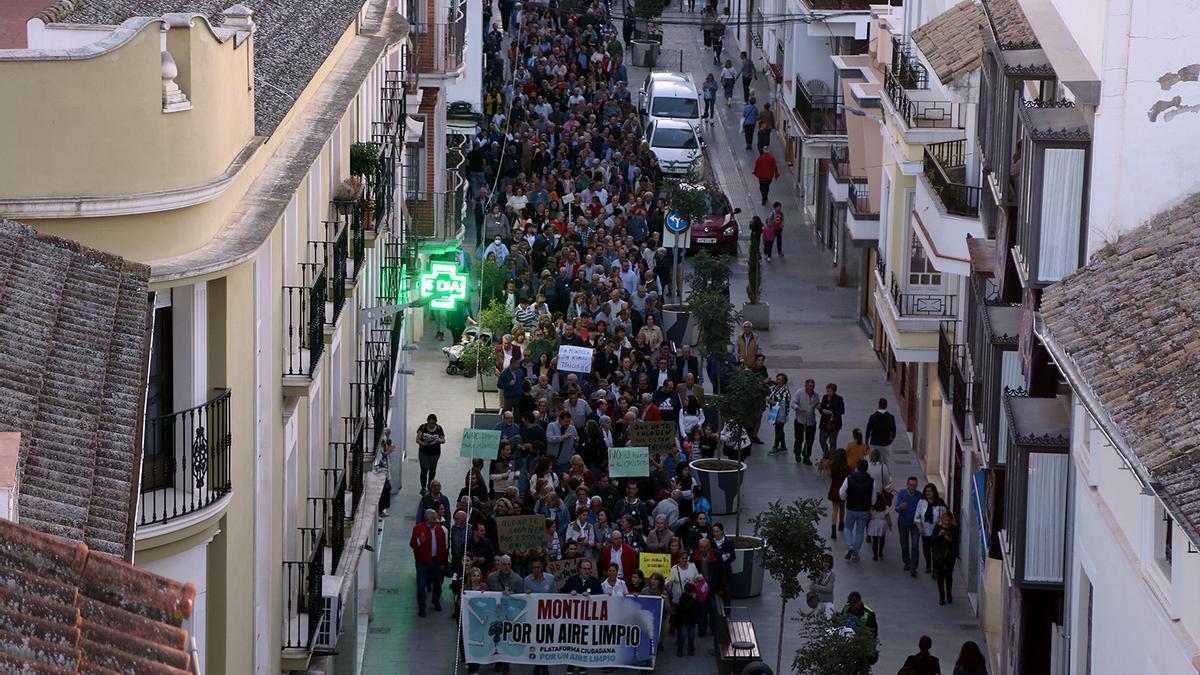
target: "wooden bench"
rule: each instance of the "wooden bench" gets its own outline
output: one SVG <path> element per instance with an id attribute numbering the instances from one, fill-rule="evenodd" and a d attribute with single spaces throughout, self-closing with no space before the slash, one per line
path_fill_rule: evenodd
<path id="1" fill-rule="evenodd" d="M 722 605 L 718 602 L 714 618 L 716 624 L 713 628 L 720 675 L 740 675 L 745 667 L 750 663 L 762 660 L 753 625 L 748 621 L 729 621 L 724 614 Z"/>

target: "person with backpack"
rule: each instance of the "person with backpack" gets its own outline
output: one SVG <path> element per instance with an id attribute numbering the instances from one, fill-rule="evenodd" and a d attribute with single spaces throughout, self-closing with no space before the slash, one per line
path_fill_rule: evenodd
<path id="1" fill-rule="evenodd" d="M 866 426 L 865 439 L 870 448 L 886 454 L 894 440 L 896 435 L 896 425 L 895 418 L 887 409 L 888 404 L 886 398 L 879 398 L 878 409 L 869 418 Z"/>
<path id="2" fill-rule="evenodd" d="M 846 520 L 849 529 L 848 540 L 848 548 L 845 558 L 858 562 L 859 552 L 863 543 L 872 505 L 876 502 L 878 492 L 874 480 L 868 472 L 868 461 L 860 460 L 855 467 L 855 471 L 848 476 L 841 486 L 839 494 L 845 502 Z"/>

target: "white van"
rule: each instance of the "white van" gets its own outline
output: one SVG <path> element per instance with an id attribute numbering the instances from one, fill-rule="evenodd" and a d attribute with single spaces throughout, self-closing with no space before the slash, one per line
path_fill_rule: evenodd
<path id="1" fill-rule="evenodd" d="M 639 93 L 639 111 L 642 116 L 644 126 L 655 120 L 673 120 L 688 123 L 697 133 L 702 135 L 701 112 L 701 102 L 699 92 L 691 75 L 683 73 L 660 71 L 650 72 L 646 78 Z"/>

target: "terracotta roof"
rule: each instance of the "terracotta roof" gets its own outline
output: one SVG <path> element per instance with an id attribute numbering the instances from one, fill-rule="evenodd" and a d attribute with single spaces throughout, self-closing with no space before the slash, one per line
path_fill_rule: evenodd
<path id="1" fill-rule="evenodd" d="M 982 60 L 983 41 L 979 31 L 987 22 L 982 6 L 971 0 L 964 0 L 912 32 L 913 39 L 943 84 L 947 84 L 980 67 Z"/>
<path id="2" fill-rule="evenodd" d="M 1124 235 L 1114 245 L 1096 254 L 1087 266 L 1045 290 L 1040 311 L 1052 339 L 1065 352 L 1131 450 L 1153 481 L 1162 484 L 1156 491 L 1193 542 L 1200 541 L 1200 442 L 1195 430 L 1200 427 L 1200 288 L 1195 282 L 1200 269 L 1200 196 L 1199 192 L 1179 206 L 1155 216 L 1152 221 Z"/>
<path id="3" fill-rule="evenodd" d="M 148 343 L 146 327 L 148 268 L 60 238 L 38 234 L 32 227 L 0 219 L 0 349 L 0 430 L 21 432 L 18 509 L 20 522 L 122 559 L 129 557 L 134 527 L 134 508 L 140 465 Z"/>
<path id="4" fill-rule="evenodd" d="M 270 135 L 281 122 L 363 6 L 365 0 L 241 0 L 241 4 L 251 8 L 256 29 L 254 36 L 254 62 L 256 132 L 261 135 Z M 74 8 L 61 13 L 60 21 L 85 24 L 118 24 L 130 18 L 140 16 L 157 17 L 169 13 L 197 13 L 205 15 L 213 25 L 220 25 L 224 19 L 221 11 L 233 5 L 233 0 L 60 0 L 65 4 L 73 4 Z"/>
<path id="5" fill-rule="evenodd" d="M 23 525 L 0 519 L 0 672 L 57 673 L 125 673 L 181 675 L 190 669 L 189 636 L 182 623 L 191 616 L 196 591 L 192 584 L 181 584 L 104 555 L 98 555 L 83 544 L 73 544 Z"/>
<path id="6" fill-rule="evenodd" d="M 1040 49 L 1040 44 L 1036 35 L 1019 4 L 1019 0 L 982 0 L 983 4 L 991 23 L 996 40 L 1002 50 L 1011 50 Z"/>

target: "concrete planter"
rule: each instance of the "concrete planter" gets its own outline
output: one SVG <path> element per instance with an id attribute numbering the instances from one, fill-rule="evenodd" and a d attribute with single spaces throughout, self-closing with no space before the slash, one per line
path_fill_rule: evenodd
<path id="1" fill-rule="evenodd" d="M 728 590 L 730 597 L 740 599 L 761 596 L 764 577 L 764 570 L 762 566 L 762 561 L 765 549 L 765 541 L 760 538 L 749 536 L 735 537 L 736 558 L 731 564 L 732 575 L 729 584 Z"/>
<path id="2" fill-rule="evenodd" d="M 742 309 L 742 314 L 743 320 L 751 322 L 755 330 L 760 330 L 764 331 L 769 330 L 769 304 L 764 302 L 756 304 L 744 303 Z"/>
<path id="3" fill-rule="evenodd" d="M 689 463 L 710 502 L 713 516 L 735 514 L 739 507 L 739 484 L 746 469 L 746 463 L 725 459 L 699 459 Z"/>
<path id="4" fill-rule="evenodd" d="M 654 67 L 657 62 L 657 57 L 661 48 L 661 44 L 657 42 L 646 39 L 633 39 L 630 44 L 632 62 L 634 66 L 643 67 Z"/>
<path id="5" fill-rule="evenodd" d="M 662 307 L 663 324 L 661 328 L 665 337 L 679 345 L 696 345 L 698 337 L 696 326 L 692 320 L 689 306 L 685 304 L 673 304 Z"/>
<path id="6" fill-rule="evenodd" d="M 497 381 L 498 377 L 495 373 L 484 373 L 477 378 L 477 391 L 486 392 L 498 392 Z"/>

